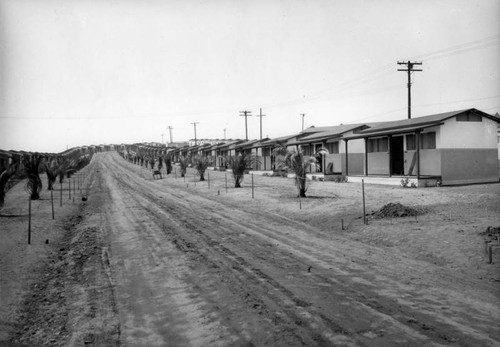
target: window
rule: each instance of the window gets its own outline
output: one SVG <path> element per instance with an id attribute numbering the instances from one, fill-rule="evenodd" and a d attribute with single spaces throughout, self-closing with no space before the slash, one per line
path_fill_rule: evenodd
<path id="1" fill-rule="evenodd" d="M 325 146 L 326 150 L 327 149 L 330 154 L 339 153 L 339 142 L 335 142 L 331 143 L 327 143 Z"/>
<path id="2" fill-rule="evenodd" d="M 459 122 L 482 122 L 482 117 L 478 115 L 470 113 L 463 113 L 465 114 L 460 114 L 456 116 L 456 120 Z"/>
<path id="3" fill-rule="evenodd" d="M 428 132 L 430 133 L 426 133 L 420 134 L 420 149 L 435 149 L 436 147 L 436 136 L 435 132 Z M 409 134 L 411 135 L 406 135 L 406 150 L 416 150 L 416 136 L 413 134 Z"/>
<path id="4" fill-rule="evenodd" d="M 413 134 L 409 135 L 406 135 L 406 150 L 415 150 L 416 148 L 416 136 Z"/>
<path id="5" fill-rule="evenodd" d="M 375 152 L 387 152 L 388 150 L 388 138 L 384 137 L 386 138 L 369 139 L 368 142 L 368 152 L 372 153 Z"/>
<path id="6" fill-rule="evenodd" d="M 425 133 L 420 135 L 420 149 L 435 149 L 436 147 L 436 139 L 434 131 L 429 133 Z"/>

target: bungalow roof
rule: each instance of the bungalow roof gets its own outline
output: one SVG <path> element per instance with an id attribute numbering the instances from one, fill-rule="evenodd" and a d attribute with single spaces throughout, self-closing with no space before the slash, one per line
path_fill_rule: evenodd
<path id="1" fill-rule="evenodd" d="M 324 131 L 328 131 L 337 126 L 324 126 L 318 127 L 312 126 L 310 127 L 305 129 L 300 132 L 300 134 L 310 134 Z"/>
<path id="2" fill-rule="evenodd" d="M 241 149 L 246 149 L 256 147 L 260 147 L 259 144 L 260 143 L 264 141 L 269 140 L 269 138 L 267 138 L 263 139 L 251 140 L 240 144 L 236 146 L 236 148 Z"/>
<path id="3" fill-rule="evenodd" d="M 358 129 L 361 129 L 368 126 L 365 124 L 342 124 L 340 125 L 331 127 L 327 130 L 316 133 L 314 133 L 296 140 L 289 143 L 290 145 L 299 144 L 303 144 L 321 141 L 329 139 L 337 138 L 341 137 L 344 133 Z"/>
<path id="4" fill-rule="evenodd" d="M 262 142 L 262 146 L 268 146 L 278 144 L 276 143 L 287 141 L 298 136 L 298 134 L 293 134 L 295 135 L 289 135 L 281 137 L 269 139 Z"/>
<path id="5" fill-rule="evenodd" d="M 474 108 L 454 111 L 414 118 L 388 122 L 382 122 L 371 125 L 369 128 L 362 130 L 358 134 L 354 134 L 350 136 L 345 136 L 344 139 L 353 139 L 386 135 L 397 133 L 407 133 L 422 129 L 439 125 L 442 125 L 444 121 L 448 119 L 464 113 L 470 112 L 477 115 L 500 122 L 500 119 Z"/>

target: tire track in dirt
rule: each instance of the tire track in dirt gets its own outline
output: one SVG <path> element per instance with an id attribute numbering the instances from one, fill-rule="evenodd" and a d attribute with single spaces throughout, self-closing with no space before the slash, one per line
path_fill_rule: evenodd
<path id="1" fill-rule="evenodd" d="M 226 247 L 221 247 L 220 243 L 213 241 L 214 237 L 212 233 L 209 237 L 199 230 L 210 230 L 219 229 L 219 234 L 231 235 L 231 229 L 237 228 L 238 224 L 234 223 L 229 227 L 222 228 L 219 222 L 228 216 L 223 216 L 213 223 L 209 219 L 197 217 L 189 206 L 189 202 L 182 201 L 175 201 L 175 209 L 172 205 L 159 208 L 160 211 L 151 211 L 151 213 L 156 213 L 160 216 L 163 210 L 169 210 L 170 216 L 175 216 L 172 219 L 182 220 L 188 230 L 195 230 L 197 234 L 193 234 L 191 238 L 194 239 L 199 238 L 201 234 L 205 239 L 206 244 L 218 253 L 226 253 L 227 257 L 232 257 L 234 261 L 239 262 L 241 267 L 245 269 L 252 269 L 256 278 L 264 279 L 268 282 L 273 282 L 268 280 L 269 277 L 264 275 L 262 271 L 254 268 L 244 260 L 241 256 L 235 257 L 235 253 L 231 251 Z M 367 299 L 365 294 L 351 295 L 346 292 L 348 291 L 352 293 L 352 281 L 347 281 L 347 285 L 344 285 L 344 292 L 339 295 L 343 298 L 350 297 L 354 300 L 350 304 L 351 308 L 357 302 L 362 301 L 366 311 L 370 306 L 372 311 L 378 311 L 371 314 L 380 314 L 384 320 L 392 320 L 389 317 L 399 316 L 400 324 L 393 321 L 392 323 L 399 326 L 406 335 L 411 335 L 412 333 L 418 337 L 418 339 L 422 339 L 422 333 L 441 340 L 444 342 L 456 339 L 445 334 L 439 333 L 439 331 L 435 331 L 436 327 L 430 328 L 429 324 L 421 323 L 415 319 L 415 315 L 420 317 L 421 322 L 428 322 L 427 317 L 420 315 L 416 312 L 402 312 L 404 311 L 395 312 L 393 307 L 402 306 L 395 302 L 385 302 L 385 306 L 380 304 L 385 300 L 379 296 L 378 300 L 373 299 Z M 133 185 L 128 184 L 130 189 L 136 189 L 135 185 L 143 188 L 138 190 L 138 194 L 148 194 L 148 201 L 154 201 L 158 206 L 165 205 L 163 200 L 158 201 L 158 192 L 149 192 L 153 188 L 147 184 L 148 192 L 145 188 L 145 183 L 135 179 L 133 175 L 128 175 L 127 182 L 135 181 Z M 319 276 L 320 280 L 324 283 L 329 283 L 330 288 L 334 284 L 338 286 L 339 281 L 332 280 L 331 276 L 325 277 Z M 310 316 L 317 316 L 321 317 L 330 325 L 335 325 L 332 321 L 326 318 L 324 314 L 318 314 L 318 312 L 312 312 Z M 263 232 L 255 223 L 251 226 L 253 230 L 258 229 L 258 233 L 264 234 L 268 234 L 272 231 L 267 229 Z M 175 194 L 177 199 L 185 199 L 189 195 L 183 195 Z M 299 244 L 294 244 L 291 248 L 296 250 L 301 248 Z M 303 251 L 302 257 L 313 249 L 309 248 Z M 177 215 L 171 211 L 175 210 L 179 210 L 179 206 L 183 206 L 183 210 L 177 211 Z M 186 212 L 192 216 L 187 221 L 185 218 Z M 236 243 L 241 244 L 241 239 L 237 240 L 232 240 Z M 249 234 L 253 234 L 248 230 L 242 232 Z M 186 244 L 192 244 L 192 241 L 185 241 Z M 364 281 L 357 278 L 358 284 Z M 280 288 L 281 285 L 274 284 L 276 288 Z M 285 293 L 289 290 L 279 289 Z M 242 250 L 241 246 L 238 250 L 240 254 Z M 252 255 L 248 252 L 249 260 Z M 192 253 L 192 246 L 188 249 Z M 368 328 L 367 335 L 371 335 Z M 418 333 L 413 331 L 416 327 Z M 298 240 L 303 242 L 303 238 Z M 354 269 L 350 269 L 350 274 Z M 367 285 L 366 280 L 363 284 Z M 243 211 L 238 212 L 243 214 Z M 215 238 L 220 236 L 216 235 Z M 319 275 L 313 275 L 317 277 Z M 253 250 L 255 251 L 255 246 Z"/>
<path id="2" fill-rule="evenodd" d="M 164 226 L 163 230 L 174 245 L 199 263 L 208 262 L 222 270 L 217 273 L 223 279 L 227 279 L 230 273 L 235 273 L 228 286 L 238 293 L 238 286 L 242 288 L 250 282 L 255 293 L 240 293 L 251 302 L 257 302 L 255 309 L 265 309 L 265 316 L 294 327 L 299 336 L 311 336 L 311 340 L 321 344 L 331 340 L 349 342 L 359 344 L 370 344 L 377 340 L 397 341 L 396 335 L 404 335 L 402 342 L 408 342 L 411 335 L 415 341 L 438 340 L 444 343 L 456 340 L 466 341 L 468 337 L 462 335 L 458 329 L 452 337 L 442 332 L 443 323 L 433 321 L 429 326 L 429 317 L 410 307 L 416 302 L 403 303 L 386 298 L 394 297 L 393 293 L 378 294 L 370 280 L 375 276 L 368 276 L 364 269 L 368 264 L 355 249 L 351 249 L 358 264 L 352 264 L 352 259 L 345 260 L 343 252 L 334 257 L 316 243 L 306 242 L 304 236 L 285 235 L 262 224 L 283 223 L 281 218 L 261 217 L 263 221 L 255 220 L 252 214 L 232 206 L 239 215 L 246 214 L 246 220 L 253 220 L 252 228 L 243 228 L 225 212 L 220 201 L 212 202 L 208 212 L 194 213 L 191 203 L 201 203 L 198 195 L 194 201 L 188 193 L 180 194 L 165 191 L 153 183 L 146 181 L 127 171 L 126 167 L 113 158 L 109 164 L 121 186 L 135 192 L 134 198 L 152 216 L 156 216 L 157 223 L 167 220 L 176 225 L 172 227 Z M 272 277 L 284 269 L 283 263 L 301 266 L 306 259 L 320 265 L 314 267 L 313 274 L 295 270 L 283 278 L 276 279 Z M 298 289 L 297 280 L 305 288 L 314 288 L 319 294 L 313 305 L 292 292 Z M 337 321 L 346 321 L 346 314 L 356 319 L 358 327 L 343 328 Z M 317 309 L 325 302 L 340 302 L 323 310 Z M 287 223 L 292 229 L 300 228 L 311 230 L 298 223 Z M 332 264 L 349 267 L 347 272 L 332 268 Z M 270 261 L 269 253 L 270 247 L 278 259 Z M 285 316 L 271 313 L 285 308 Z M 382 320 L 385 324 L 373 325 L 374 320 Z M 242 237 L 251 237 L 252 243 L 243 241 Z M 460 324 L 452 321 L 447 323 L 460 328 Z M 272 246 L 275 241 L 280 247 Z M 349 336 L 356 332 L 356 338 Z M 378 281 L 388 279 L 378 277 Z M 279 296 L 268 294 L 277 292 Z M 323 262 L 319 258 L 328 259 Z M 358 273 L 358 277 L 352 275 Z"/>

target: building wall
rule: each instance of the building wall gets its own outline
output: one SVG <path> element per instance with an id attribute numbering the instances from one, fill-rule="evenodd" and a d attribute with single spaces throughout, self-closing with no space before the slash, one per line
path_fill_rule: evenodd
<path id="1" fill-rule="evenodd" d="M 354 153 L 364 153 L 365 149 L 365 144 L 364 139 L 357 139 L 353 140 L 349 140 L 348 143 L 348 150 L 349 154 Z M 339 149 L 340 153 L 344 153 L 345 155 L 346 150 L 345 145 L 345 141 L 343 141 L 339 143 Z"/>
<path id="2" fill-rule="evenodd" d="M 438 149 L 431 149 L 427 150 L 420 150 L 420 164 L 421 168 L 420 173 L 422 175 L 437 176 L 441 176 L 441 151 Z M 404 156 L 405 165 L 404 170 L 404 175 L 409 175 L 409 172 L 413 158 L 416 154 L 416 150 L 411 150 L 409 151 L 405 151 Z M 411 174 L 416 176 L 417 172 L 418 164 L 416 162 Z"/>
<path id="3" fill-rule="evenodd" d="M 494 182 L 498 182 L 499 180 L 497 164 L 498 160 L 497 148 L 477 149 L 458 148 L 456 149 L 441 149 L 442 172 L 441 175 L 443 185 Z"/>
<path id="4" fill-rule="evenodd" d="M 334 153 L 332 154 L 326 154 L 324 157 L 324 173 L 328 174 L 335 173 L 339 173 L 343 172 L 342 169 L 342 154 L 338 153 Z M 328 169 L 331 163 L 333 166 L 332 171 L 331 173 Z"/>
<path id="5" fill-rule="evenodd" d="M 348 175 L 363 175 L 364 173 L 364 153 L 349 153 L 349 158 L 348 162 L 349 168 Z M 341 153 L 342 161 L 342 173 L 344 173 L 345 175 L 346 169 L 346 160 L 345 153 L 343 153 L 342 155 Z"/>
<path id="6" fill-rule="evenodd" d="M 492 120 L 483 117 L 481 122 L 458 122 L 455 117 L 445 121 L 444 125 L 441 127 L 440 136 L 436 136 L 436 142 L 437 148 L 469 148 L 473 149 L 494 148 L 498 147 L 497 139 L 498 123 Z"/>
<path id="7" fill-rule="evenodd" d="M 389 175 L 389 152 L 375 152 L 373 153 L 368 153 L 368 175 Z"/>

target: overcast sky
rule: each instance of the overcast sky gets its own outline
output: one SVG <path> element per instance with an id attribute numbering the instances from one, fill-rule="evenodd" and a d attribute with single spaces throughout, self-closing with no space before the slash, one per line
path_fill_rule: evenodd
<path id="1" fill-rule="evenodd" d="M 60 152 L 69 147 L 94 144 L 156 142 L 171 140 L 167 127 L 171 126 L 174 142 L 194 138 L 193 122 L 197 122 L 197 138 L 224 138 L 224 128 L 227 138 L 245 138 L 245 118 L 238 115 L 244 110 L 253 111 L 248 120 L 248 138 L 259 138 L 259 108 L 263 109 L 263 135 L 273 138 L 301 131 L 303 112 L 306 127 L 403 119 L 407 117 L 407 74 L 398 70 L 397 60 L 423 61 L 422 71 L 412 74 L 412 117 L 472 107 L 494 114 L 500 110 L 500 0 L 387 0 L 383 1 L 339 0 L 186 1 L 182 0 L 0 0 L 0 149 L 51 152 Z"/>

